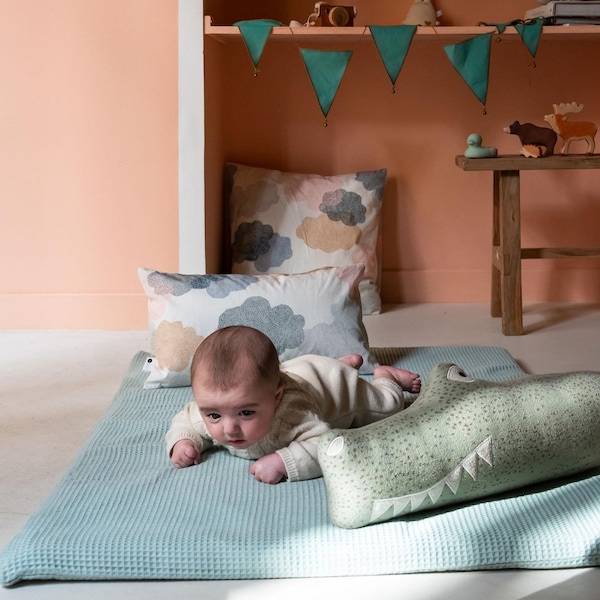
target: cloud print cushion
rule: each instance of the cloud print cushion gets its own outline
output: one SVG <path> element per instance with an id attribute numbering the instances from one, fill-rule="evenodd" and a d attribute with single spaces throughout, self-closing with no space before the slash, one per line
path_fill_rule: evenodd
<path id="1" fill-rule="evenodd" d="M 365 270 L 359 286 L 364 314 L 378 313 L 381 309 L 379 290 L 381 269 L 378 248 L 380 213 L 387 174 L 386 169 L 359 172 L 335 176 L 289 173 L 232 163 L 226 165 L 226 186 L 229 202 L 231 230 L 232 272 L 250 274 L 285 273 L 297 273 L 327 266 L 345 266 L 353 264 L 365 264 Z"/>
<path id="2" fill-rule="evenodd" d="M 142 268 L 138 269 L 138 274 L 148 300 L 149 324 L 152 356 L 144 367 L 149 373 L 144 385 L 147 389 L 190 385 L 189 367 L 195 350 L 205 337 L 219 328 L 232 325 L 244 325 L 254 327 L 268 335 L 275 345 L 281 361 L 310 353 L 335 357 L 353 353 L 360 354 L 364 360 L 361 373 L 372 373 L 375 363 L 370 354 L 367 334 L 363 324 L 358 287 L 364 268 L 361 264 L 356 266 L 324 268 L 307 273 L 288 275 L 189 275 L 165 273 Z"/>

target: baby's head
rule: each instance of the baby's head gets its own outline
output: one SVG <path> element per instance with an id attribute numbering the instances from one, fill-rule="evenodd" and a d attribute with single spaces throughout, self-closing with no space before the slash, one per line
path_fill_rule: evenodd
<path id="1" fill-rule="evenodd" d="M 191 366 L 191 380 L 194 397 L 210 434 L 219 443 L 241 449 L 245 449 L 263 438 L 270 430 L 283 390 L 279 359 L 274 345 L 266 335 L 255 329 L 243 326 L 231 326 L 216 331 L 204 339 L 196 351 Z"/>

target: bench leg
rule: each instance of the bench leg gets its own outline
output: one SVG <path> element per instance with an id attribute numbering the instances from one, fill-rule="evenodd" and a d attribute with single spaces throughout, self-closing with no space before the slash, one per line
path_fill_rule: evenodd
<path id="1" fill-rule="evenodd" d="M 521 261 L 520 208 L 520 172 L 516 171 L 500 171 L 498 181 L 498 192 L 499 200 L 498 213 L 499 235 L 499 249 L 497 261 L 500 272 L 500 288 L 502 323 L 502 331 L 504 335 L 521 335 L 523 331 L 522 310 Z"/>
<path id="2" fill-rule="evenodd" d="M 491 316 L 496 318 L 502 316 L 501 291 L 501 265 L 499 260 L 500 240 L 499 215 L 500 193 L 500 173 L 494 170 L 493 175 L 493 223 L 492 246 L 492 260 L 491 283 Z"/>

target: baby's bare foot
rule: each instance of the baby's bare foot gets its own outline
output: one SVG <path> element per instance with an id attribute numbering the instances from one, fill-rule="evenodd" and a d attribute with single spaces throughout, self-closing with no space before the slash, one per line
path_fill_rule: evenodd
<path id="1" fill-rule="evenodd" d="M 359 369 L 363 363 L 363 359 L 361 355 L 357 354 L 349 354 L 351 355 L 346 355 L 339 357 L 339 361 L 355 369 Z"/>
<path id="2" fill-rule="evenodd" d="M 374 378 L 385 378 L 393 380 L 400 385 L 403 390 L 411 393 L 418 394 L 421 389 L 421 384 L 420 375 L 406 370 L 387 365 L 381 365 L 375 368 L 374 373 Z"/>

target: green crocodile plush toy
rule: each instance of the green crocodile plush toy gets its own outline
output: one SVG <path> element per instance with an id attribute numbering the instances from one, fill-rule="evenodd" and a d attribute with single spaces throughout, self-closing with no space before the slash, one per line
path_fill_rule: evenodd
<path id="1" fill-rule="evenodd" d="M 319 459 L 326 484 L 331 520 L 340 527 L 354 528 L 433 508 L 487 496 L 543 481 L 578 473 L 600 465 L 600 372 L 583 372 L 526 376 L 508 381 L 496 382 L 472 379 L 457 365 L 443 363 L 433 368 L 419 397 L 409 408 L 381 421 L 353 430 L 333 430 L 323 436 L 319 448 Z"/>

